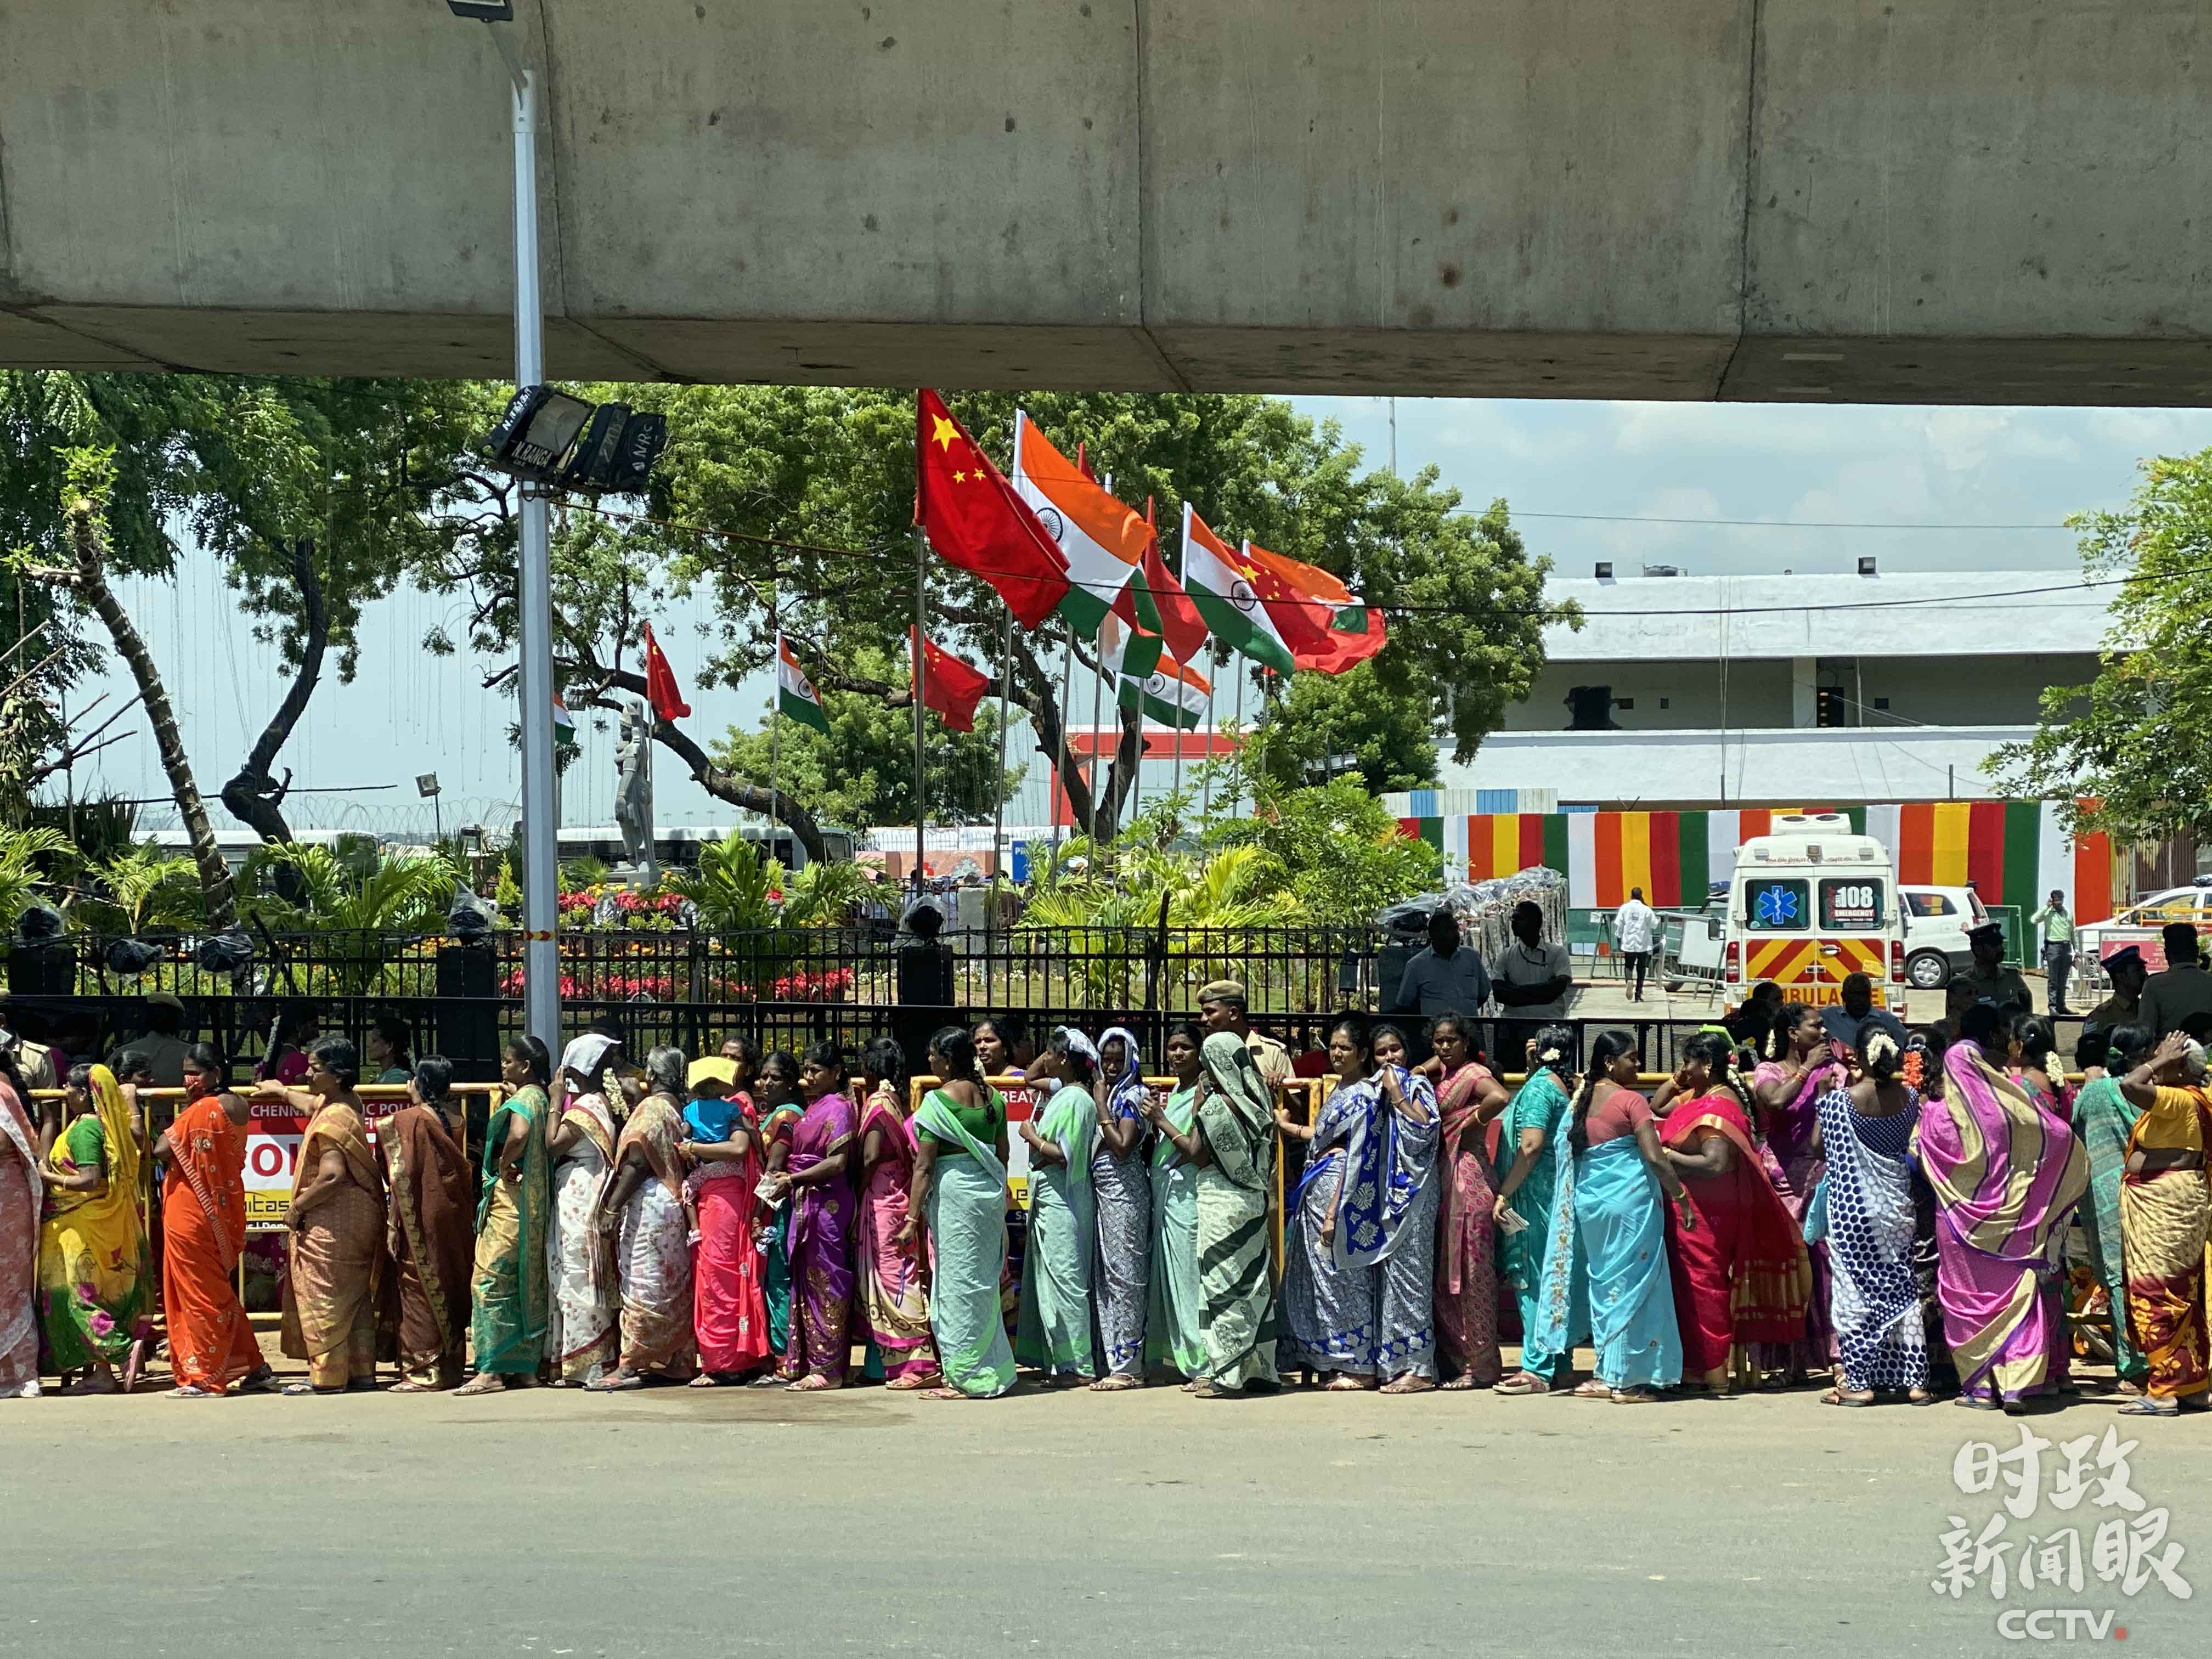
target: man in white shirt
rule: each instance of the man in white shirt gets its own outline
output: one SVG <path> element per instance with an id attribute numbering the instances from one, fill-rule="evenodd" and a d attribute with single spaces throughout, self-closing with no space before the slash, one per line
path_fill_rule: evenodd
<path id="1" fill-rule="evenodd" d="M 1657 936 L 1658 919 L 1655 911 L 1644 902 L 1640 887 L 1632 887 L 1628 901 L 1619 908 L 1613 919 L 1614 944 L 1624 958 L 1624 974 L 1630 982 L 1630 1000 L 1644 1000 L 1644 984 Z"/>

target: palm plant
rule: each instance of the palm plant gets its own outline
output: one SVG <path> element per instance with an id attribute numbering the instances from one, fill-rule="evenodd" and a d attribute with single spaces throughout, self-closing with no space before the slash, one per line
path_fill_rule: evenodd
<path id="1" fill-rule="evenodd" d="M 781 864 L 733 830 L 721 840 L 702 844 L 696 870 L 672 872 L 664 884 L 696 905 L 702 930 L 719 933 L 748 933 L 775 928 L 781 920 L 786 875 Z"/>
<path id="2" fill-rule="evenodd" d="M 258 888 L 262 872 L 286 868 L 295 875 L 304 902 L 295 907 L 263 898 L 255 902 L 260 914 L 294 930 L 344 936 L 351 953 L 329 969 L 332 991 L 340 995 L 366 995 L 381 975 L 387 960 L 385 943 L 390 935 L 430 931 L 437 927 L 459 882 L 458 872 L 443 856 L 411 854 L 352 858 L 326 847 L 282 843 L 257 849 L 244 875 L 248 891 Z"/>
<path id="3" fill-rule="evenodd" d="M 1201 983 L 1238 964 L 1245 951 L 1239 936 L 1291 920 L 1296 904 L 1283 889 L 1280 866 L 1260 848 L 1243 846 L 1200 858 L 1142 843 L 1119 849 L 1115 868 L 1108 874 L 1091 849 L 1072 842 L 1048 872 L 1048 879 L 1029 902 L 1020 927 L 1048 952 L 1058 947 L 1065 955 L 1069 989 L 1090 1001 L 1108 1005 L 1130 1002 L 1146 945 L 1157 929 L 1195 931 L 1201 936 L 1198 949 L 1180 951 L 1164 967 L 1176 982 Z"/>
<path id="4" fill-rule="evenodd" d="M 196 926 L 203 916 L 197 866 L 190 857 L 166 853 L 149 843 L 137 846 L 98 866 L 93 872 L 105 892 L 104 903 L 113 910 L 117 932 L 136 935 L 153 927 Z"/>
<path id="5" fill-rule="evenodd" d="M 39 861 L 42 859 L 73 857 L 75 849 L 66 837 L 49 829 L 0 831 L 0 926 L 12 927 L 25 908 L 46 900 L 52 891 L 48 875 Z"/>

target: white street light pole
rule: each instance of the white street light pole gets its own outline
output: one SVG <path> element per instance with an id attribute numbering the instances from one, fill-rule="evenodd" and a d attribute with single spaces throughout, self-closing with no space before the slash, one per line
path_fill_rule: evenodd
<path id="1" fill-rule="evenodd" d="M 549 504 L 544 486 L 526 481 L 520 484 L 519 593 L 520 683 L 524 844 L 524 991 L 526 1029 L 556 1056 L 560 1048 L 559 965 L 556 938 L 558 863 L 551 639 Z M 515 375 L 518 387 L 541 384 L 544 377 L 535 155 L 538 109 L 534 77 L 497 23 L 486 23 L 513 82 Z"/>

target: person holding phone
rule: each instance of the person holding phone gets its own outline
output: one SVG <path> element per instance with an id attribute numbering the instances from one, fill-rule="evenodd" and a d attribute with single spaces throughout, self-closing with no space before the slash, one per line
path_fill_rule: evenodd
<path id="1" fill-rule="evenodd" d="M 1790 1001 L 1784 1005 L 1769 1035 L 1764 1058 L 1753 1073 L 1753 1093 L 1759 1108 L 1765 1154 L 1762 1161 L 1765 1174 L 1801 1229 L 1825 1166 L 1816 1139 L 1819 1097 L 1843 1081 L 1845 1066 L 1817 1007 Z M 1753 1364 L 1765 1372 L 1780 1372 L 1790 1385 L 1804 1382 L 1812 1372 L 1831 1370 L 1834 1358 L 1827 1246 L 1821 1241 L 1808 1246 L 1814 1281 L 1803 1334 L 1787 1344 L 1759 1343 Z"/>

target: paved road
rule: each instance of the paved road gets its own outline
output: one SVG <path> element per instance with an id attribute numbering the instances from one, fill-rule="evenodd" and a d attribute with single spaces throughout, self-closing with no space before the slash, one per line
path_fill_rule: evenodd
<path id="1" fill-rule="evenodd" d="M 943 1656 L 1446 1654 L 1937 1655 L 2007 1652 L 1986 1590 L 1954 1605 L 1929 1590 L 1948 1513 L 1987 1519 L 1996 1498 L 1960 1498 L 1949 1482 L 1954 1451 L 1975 1437 L 2015 1438 L 2011 1424 L 1956 1409 L 1822 1410 L 1808 1394 L 1644 1407 L 1474 1395 L 1399 1400 L 1302 1394 L 1272 1401 L 1204 1404 L 1164 1389 L 1117 1396 L 1020 1395 L 994 1404 L 930 1404 L 866 1389 L 830 1397 L 659 1390 L 610 1399 L 546 1391 L 478 1401 L 385 1395 L 324 1401 L 57 1400 L 0 1405 L 0 1475 L 11 1565 L 0 1655 L 441 1654 L 574 1656 L 868 1650 Z M 2185 1578 L 2212 1580 L 2212 1419 L 2140 1425 L 2133 1485 L 2154 1504 L 2170 1504 Z M 2202 1653 L 2205 1614 L 2152 1586 L 2121 1605 L 2132 1653 Z M 2053 1439 L 2104 1431 L 2111 1407 L 2090 1403 L 2033 1423 Z M 2094 1580 L 2087 1593 L 2011 1597 L 2014 1607 L 2111 1606 Z M 2013 1537 L 2062 1523 L 2046 1510 Z"/>

